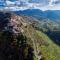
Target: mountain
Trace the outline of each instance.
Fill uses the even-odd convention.
[[[0,60],[60,60],[60,47],[53,42],[53,40],[52,40],[45,34],[41,31],[35,28],[35,24],[38,24],[39,21],[35,18],[27,16],[25,16],[19,15],[21,16],[14,14],[16,13],[6,12],[0,12]]]
[[[47,18],[54,20],[60,20],[60,10],[49,10],[45,11],[45,12],[47,16]]]
[[[24,15],[30,16],[34,16],[41,17],[39,16],[44,17],[45,16],[44,12],[38,9],[26,9],[28,10],[19,11],[15,11],[16,14],[21,15],[19,14]]]
[[[40,18],[41,17],[46,18],[52,20],[60,20],[60,10],[52,10],[42,11],[38,9],[26,9],[28,10],[20,11],[15,11],[16,14],[21,15],[19,14],[23,15],[32,16],[36,18]]]
[[[14,11],[14,13],[18,14],[16,15],[20,15],[25,16],[23,15],[28,16],[32,18],[32,17],[36,19],[34,20],[38,20],[38,23],[34,26],[37,28],[38,26],[41,31],[41,29],[44,30],[49,30],[56,31],[60,31],[60,13],[59,15],[60,11],[59,10],[55,10],[57,11],[53,10],[42,11],[38,9],[27,9],[29,10],[19,11]],[[33,20],[35,19],[30,19]]]
[[[1,23],[0,28],[0,44],[1,42],[0,49],[0,59],[3,60],[10,60],[8,59],[14,60],[12,59],[17,60],[17,59],[20,60],[26,60],[24,59],[31,60],[35,59],[39,60],[43,59],[43,57],[39,48],[38,48],[40,44],[40,43],[36,42],[41,39],[37,39],[39,38],[38,37],[36,33],[36,31],[32,25],[29,19],[27,18],[29,17],[23,16],[19,16],[13,13],[0,12],[0,25]],[[44,44],[46,42],[41,40],[41,44]]]
[[[59,39],[60,33],[60,10],[51,10],[43,11],[36,9],[28,9],[30,10],[18,11],[14,12],[19,15],[25,15],[30,17],[30,16],[32,17],[28,19],[30,19],[34,21],[34,19],[31,19],[33,16],[37,22],[38,23],[33,22],[31,23],[35,23],[33,25],[37,30],[45,32],[49,37],[51,37],[56,44],[60,45],[60,37]]]

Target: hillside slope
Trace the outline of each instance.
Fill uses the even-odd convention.
[[[49,37],[40,31],[36,30],[36,29],[33,24],[34,24],[35,21],[37,23],[36,19],[32,24],[32,19],[31,21],[30,17],[24,16],[19,16],[15,14],[11,13],[6,13],[0,12],[0,60],[57,60],[58,59],[59,60],[60,52],[60,47],[51,41],[50,38],[47,38]]]
[[[44,57],[45,57],[45,60],[60,60],[60,46],[56,45],[47,35],[39,31],[37,31],[38,36],[40,37],[45,41],[47,41],[45,42],[49,44],[47,45],[41,45],[40,48]]]
[[[16,59],[21,60],[19,59],[24,60],[32,60],[36,59],[39,60],[43,59],[42,54],[38,55],[39,52],[41,52],[38,48],[39,44],[38,46],[37,40],[38,40],[35,35],[36,35],[35,32],[36,32],[34,28],[32,27],[31,22],[28,21],[27,17],[22,16],[18,16],[14,14],[8,13],[2,13],[1,11],[0,16],[0,25],[1,23],[0,28],[0,43],[1,41],[0,49],[1,47],[0,55],[0,59],[3,60],[7,60],[5,59],[10,60],[8,59],[13,60],[18,60]]]

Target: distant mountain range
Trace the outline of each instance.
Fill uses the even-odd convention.
[[[15,11],[15,13],[19,15],[23,15],[32,16],[39,19],[40,18],[46,18],[52,20],[60,20],[60,10],[52,10],[42,11],[38,9],[26,9],[28,10],[19,11]]]

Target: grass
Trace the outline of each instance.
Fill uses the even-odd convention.
[[[56,45],[47,35],[40,31],[36,31],[38,36],[39,36],[50,45],[46,46],[47,45],[41,45],[40,48],[44,57],[45,60],[60,60],[60,46]]]

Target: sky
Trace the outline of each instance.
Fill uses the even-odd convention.
[[[33,9],[39,9],[44,11],[47,10],[60,10],[60,0],[0,0],[0,10],[12,10],[13,11],[18,10],[16,11],[20,10]]]

